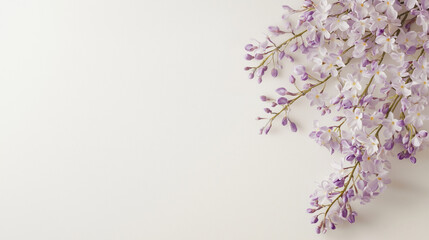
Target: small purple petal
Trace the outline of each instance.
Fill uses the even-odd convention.
[[[294,71],[295,73],[295,74],[299,75],[303,75],[306,71],[305,66],[301,65],[297,65],[299,66],[296,66]]]
[[[295,60],[292,56],[288,55],[285,55],[286,59],[290,61],[290,62],[294,62]]]
[[[278,58],[280,59],[278,60],[282,60],[284,58],[285,54],[284,50],[283,52],[282,50],[279,54]]]
[[[348,217],[347,219],[350,223],[354,223],[355,221],[355,216],[358,214],[356,212],[352,212]]]
[[[274,68],[273,68],[271,72],[271,74],[273,77],[277,77],[278,75],[278,70]]]
[[[391,139],[385,142],[387,143],[384,144],[384,148],[387,150],[389,150],[393,149],[394,145],[394,141],[395,140]]]
[[[291,53],[292,52],[296,52],[298,49],[298,43],[293,44],[290,48]]]
[[[381,110],[383,114],[387,114],[388,110],[389,112],[390,103],[386,103],[382,106],[382,110]]]
[[[271,123],[265,130],[265,135],[266,133],[267,135],[270,130],[272,126]]]
[[[262,60],[264,58],[263,54],[258,54],[260,53],[257,54],[253,57],[257,60]]]
[[[335,186],[339,187],[340,188],[344,186],[344,178],[340,179],[338,179],[333,182]]]
[[[411,46],[406,52],[407,55],[413,55],[416,51],[416,47],[415,46]]]
[[[245,59],[249,61],[255,58],[253,57],[255,56],[249,55],[251,54],[246,54],[245,57]]]
[[[354,154],[349,154],[351,155],[346,156],[346,160],[351,162],[352,161],[356,158]]]
[[[280,105],[284,105],[288,103],[289,102],[286,98],[282,97],[280,97],[277,101],[278,104]]]
[[[305,81],[308,80],[308,75],[309,74],[305,73],[301,76],[301,80]]]
[[[247,44],[245,47],[246,52],[247,51],[251,51],[255,50],[256,47],[255,46],[251,44]]]
[[[428,136],[428,132],[424,130],[422,130],[418,132],[418,135],[423,138],[426,138]]]
[[[307,209],[307,213],[313,213],[317,210],[315,209],[313,209],[309,208]]]
[[[282,120],[282,125],[285,126],[288,124],[288,120],[287,117],[284,117]]]
[[[319,234],[321,233],[321,226],[318,226],[316,229],[316,233]]]
[[[285,96],[286,95],[288,91],[284,88],[278,88],[277,90],[276,88],[276,93],[277,93],[282,96]]]
[[[316,216],[313,216],[311,220],[311,224],[314,224],[318,222],[318,215],[314,215]]]
[[[348,213],[348,212],[345,206],[341,209],[341,216],[345,218],[347,217]]]
[[[366,184],[366,182],[362,180],[358,180],[356,184],[356,187],[357,185],[358,189],[363,190],[365,188]]]
[[[293,132],[297,132],[298,129],[297,128],[296,124],[293,122],[289,120],[290,124],[291,131]]]
[[[253,72],[249,74],[249,79],[253,79],[254,77],[254,73]]]

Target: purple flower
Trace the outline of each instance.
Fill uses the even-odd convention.
[[[296,124],[293,122],[289,120],[290,126],[292,132],[297,132],[298,129],[297,128]]]
[[[302,65],[298,65],[297,67],[296,65],[294,72],[295,74],[300,76],[305,74],[306,72],[306,70],[304,66]]]
[[[283,105],[288,104],[289,101],[285,98],[284,97],[280,97],[277,101],[277,102],[279,105]]]
[[[284,96],[287,94],[287,90],[286,89],[282,87],[283,88],[278,88],[276,91],[279,95]]]
[[[285,126],[288,124],[288,120],[287,117],[284,117],[282,120],[282,125]]]
[[[277,97],[271,99],[262,95],[261,100],[269,104],[264,110],[268,116],[259,118],[267,121],[260,133],[269,133],[276,117],[282,117],[281,125],[289,125],[292,132],[297,132],[296,122],[290,121],[290,116],[301,112],[295,111],[296,102],[307,100],[308,105],[313,106],[320,112],[321,118],[328,116],[328,125],[322,126],[317,122],[309,136],[318,144],[327,148],[330,153],[339,152],[343,157],[335,159],[333,172],[317,186],[310,198],[310,208],[306,211],[312,215],[311,223],[317,223],[316,233],[324,233],[329,229],[336,229],[337,224],[342,221],[355,222],[357,214],[352,207],[357,202],[366,204],[379,195],[390,182],[391,156],[397,155],[400,160],[409,159],[411,163],[416,163],[416,153],[428,146],[429,135],[425,128],[425,121],[429,119],[429,113],[426,108],[429,104],[429,42],[427,38],[429,31],[429,1],[407,0],[403,1],[387,0],[368,1],[362,0],[332,2],[324,0],[319,1],[305,0],[299,11],[284,5],[283,25],[268,27],[269,33],[265,39],[245,46],[245,59],[249,61],[245,70],[249,72],[249,79],[255,78],[260,83],[269,70],[272,77],[279,77],[279,70],[283,69],[282,64],[286,62],[293,71],[288,81],[277,80],[281,86],[275,90]],[[290,15],[297,15],[298,24],[290,20]],[[294,59],[298,53],[303,57]]]

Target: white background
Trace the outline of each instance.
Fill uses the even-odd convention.
[[[306,110],[293,112],[301,130],[296,135],[278,125],[269,136],[258,136],[258,129],[264,123],[253,120],[261,113],[263,105],[258,99],[259,95],[271,92],[284,83],[286,74],[281,75],[283,79],[268,79],[260,86],[242,70],[245,65],[243,47],[252,38],[263,38],[267,25],[281,24],[282,4],[288,1],[234,0],[179,1],[97,0],[11,0],[0,2],[0,239],[10,240],[109,239],[179,240],[224,239],[238,240],[313,239],[424,239],[427,234],[429,208],[428,159],[421,153],[417,165],[393,160],[393,182],[384,194],[367,206],[357,206],[359,213],[356,225],[345,224],[323,236],[317,236],[305,210],[308,206],[308,197],[318,182],[329,174],[331,155],[307,137],[316,111],[299,102],[297,107]]]

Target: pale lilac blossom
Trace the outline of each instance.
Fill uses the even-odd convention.
[[[427,109],[429,102],[429,0],[343,0],[339,1],[325,0],[304,0],[301,8],[294,9],[284,5],[283,24],[275,23],[269,27],[267,37],[261,41],[256,41],[245,46],[245,60],[256,64],[244,68],[249,72],[249,78],[261,84],[264,78],[279,77],[285,64],[293,70],[293,74],[287,74],[289,81],[276,80],[274,96],[265,95],[261,96],[266,116],[256,118],[267,121],[259,132],[267,134],[279,122],[284,126],[288,126],[292,132],[297,132],[298,128],[293,115],[300,111],[293,111],[294,103],[303,99],[307,100],[310,106],[314,106],[323,118],[328,119],[330,123],[323,125],[316,123],[309,135],[316,143],[328,149],[331,154],[335,152],[342,156],[332,155],[334,159],[333,172],[319,184],[310,198],[311,207],[306,210],[313,215],[310,222],[316,225],[316,233],[324,233],[330,229],[336,229],[341,222],[353,223],[359,219],[354,207],[355,203],[366,204],[379,195],[390,182],[389,174],[391,167],[390,160],[395,158],[416,164],[419,151],[429,147],[429,136],[423,125],[429,116]],[[292,15],[298,15],[298,22],[292,21]],[[274,120],[279,117],[281,121]]]

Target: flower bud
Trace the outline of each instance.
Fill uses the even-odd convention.
[[[278,26],[269,26],[268,29],[270,32],[277,34],[281,31],[280,30]]]
[[[291,62],[294,62],[295,60],[292,56],[287,54],[286,56],[285,54],[285,58]]]
[[[308,80],[308,78],[309,78],[307,73],[305,73],[301,76],[301,80],[304,81]]]
[[[285,126],[288,124],[288,120],[287,117],[284,117],[282,120],[282,125]]]
[[[347,197],[350,198],[354,197],[355,196],[354,191],[353,189],[349,189],[346,193]]]
[[[266,133],[267,135],[270,130],[272,126],[272,124],[270,124],[265,130],[265,135]]]
[[[334,98],[331,100],[331,104],[335,105],[339,103],[341,101],[342,97],[341,96],[339,97]]]
[[[255,46],[251,44],[247,44],[245,47],[246,52],[247,51],[251,51],[255,50],[256,47]]]
[[[314,215],[316,216],[313,216],[311,220],[311,224],[314,224],[318,222],[318,215]]]
[[[291,52],[296,52],[298,49],[298,43],[297,42],[295,43],[292,45],[291,44],[290,51]]]
[[[335,116],[333,120],[336,121],[336,122],[341,120],[345,118],[341,116]]]
[[[358,214],[356,212],[352,212],[347,218],[347,219],[350,223],[354,223],[355,221],[355,216]]]
[[[319,234],[321,233],[321,226],[318,226],[316,229],[316,233]]]
[[[397,156],[399,160],[403,160],[405,157],[405,156],[404,152],[399,152],[397,155]]]
[[[366,187],[367,183],[363,180],[358,180],[356,184],[357,188],[361,190],[362,190]]]
[[[253,72],[249,74],[249,79],[253,79],[254,77],[254,73]]]
[[[291,131],[293,132],[297,132],[298,129],[297,128],[296,124],[293,122],[289,120],[290,124]]]
[[[250,55],[251,54],[246,54],[245,56],[245,60],[251,61],[250,60],[254,59],[254,56]]]
[[[402,139],[402,142],[405,146],[409,141],[409,134],[406,134]]]
[[[305,90],[308,90],[312,85],[308,83],[305,83],[303,86],[304,91]]]
[[[413,55],[416,51],[416,47],[415,46],[411,46],[411,47],[407,49],[406,54],[409,55]]]
[[[413,153],[415,149],[414,146],[410,145],[407,149],[407,151],[410,155],[411,154]]]
[[[346,160],[351,162],[352,161],[356,158],[354,154],[349,154],[351,155],[346,156]]]
[[[394,142],[393,139],[389,139],[384,145],[384,148],[387,150],[392,150],[394,146]]]
[[[340,188],[344,186],[344,178],[340,179],[337,179],[333,182],[336,187]]]
[[[257,60],[262,60],[264,58],[263,54],[258,54],[260,53],[257,54],[253,57]]]
[[[364,156],[360,155],[356,157],[356,159],[358,162],[362,162],[363,158],[363,157]]]
[[[288,103],[289,102],[286,98],[282,97],[280,97],[277,101],[278,104],[280,105],[284,105]]]
[[[309,208],[307,209],[307,213],[313,213],[317,210],[315,209],[313,209]]]
[[[301,65],[299,65],[295,67],[294,72],[296,75],[304,75],[302,74],[306,73],[306,71],[305,66]]]
[[[278,75],[278,70],[275,68],[273,68],[271,72],[272,77],[277,77]]]
[[[382,109],[383,110],[381,110],[383,114],[387,114],[388,110],[389,112],[390,103],[385,103],[384,105],[383,103]]]
[[[341,216],[344,218],[346,218],[348,214],[348,212],[346,206],[344,206],[341,210]]]
[[[346,203],[347,203],[349,199],[348,200],[348,196],[344,194],[342,197],[343,198],[343,202]]]
[[[277,93],[282,96],[285,96],[287,94],[287,90],[284,88],[278,88],[277,90],[276,88],[276,93]]]
[[[428,136],[428,132],[424,130],[422,130],[418,132],[418,136],[422,138],[426,138]]]
[[[280,59],[278,60],[282,60],[284,58],[285,54],[284,50],[283,52],[282,50],[279,54],[278,58]]]

